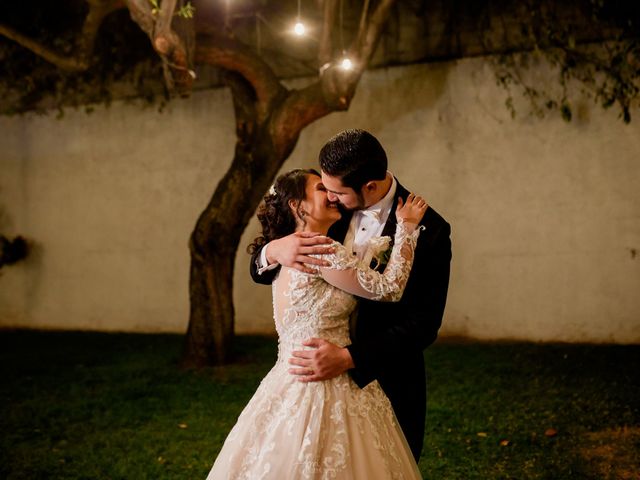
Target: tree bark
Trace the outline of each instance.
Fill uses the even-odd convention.
[[[0,24],[0,35],[7,37],[52,64],[64,71],[75,72],[81,72],[87,70],[90,66],[90,61],[94,48],[94,44],[101,25],[106,16],[115,11],[124,7],[124,3],[120,0],[88,0],[89,10],[83,24],[82,31],[76,41],[75,49],[71,55],[62,54],[34,39],[21,33],[6,25]]]
[[[190,240],[191,265],[190,274],[190,298],[191,306],[189,322],[181,365],[188,368],[224,364],[232,360],[232,343],[234,330],[233,283],[234,263],[241,236],[270,181],[287,157],[276,158],[267,128],[263,126],[259,131],[247,129],[245,124],[238,122],[238,127],[243,136],[239,137],[234,160],[230,169],[218,185],[211,200],[198,219]],[[255,140],[249,143],[245,135]]]
[[[233,320],[234,316],[233,297],[233,270],[235,256],[217,252],[211,252],[205,257],[200,257],[192,252],[190,275],[190,321],[186,338],[182,363],[184,367],[197,368],[209,365],[219,365],[231,361],[232,344],[234,331]]]

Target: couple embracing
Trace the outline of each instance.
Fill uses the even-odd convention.
[[[368,131],[347,130],[330,139],[320,152],[320,174],[314,170],[294,170],[280,176],[265,197],[257,215],[263,231],[251,246],[251,274],[255,282],[272,285],[274,316],[279,342],[277,362],[261,383],[228,436],[208,476],[208,480],[245,479],[297,480],[302,479],[421,479],[416,463],[422,450],[426,409],[426,380],[422,350],[435,341],[445,307],[451,259],[450,225],[420,197],[408,192],[387,169],[387,157],[380,143]]]

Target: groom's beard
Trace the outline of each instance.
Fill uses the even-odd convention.
[[[352,213],[361,210],[365,209],[366,207],[363,195],[361,193],[357,193],[357,203],[355,206],[348,208],[343,205],[339,202],[336,203],[338,203],[338,207],[340,211],[342,214],[347,213]]]

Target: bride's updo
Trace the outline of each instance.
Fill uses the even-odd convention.
[[[288,203],[292,200],[298,203],[306,198],[306,185],[308,175],[320,175],[315,169],[295,169],[279,176],[265,196],[258,210],[257,216],[262,228],[262,232],[247,249],[251,254],[270,241],[286,236],[294,232],[296,228],[296,219]]]

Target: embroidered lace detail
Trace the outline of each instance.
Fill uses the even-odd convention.
[[[358,292],[358,288],[349,288],[347,280],[341,281],[333,275],[326,277],[328,281],[357,295],[378,301],[399,301],[407,284],[413,262],[415,249],[420,232],[424,227],[400,221],[397,226],[394,241],[389,260],[383,273],[371,269],[368,264],[348,252],[344,246],[336,242],[332,245],[335,249],[335,254],[325,255],[324,259],[330,261],[332,269],[341,270],[354,269],[358,283],[366,293]]]

